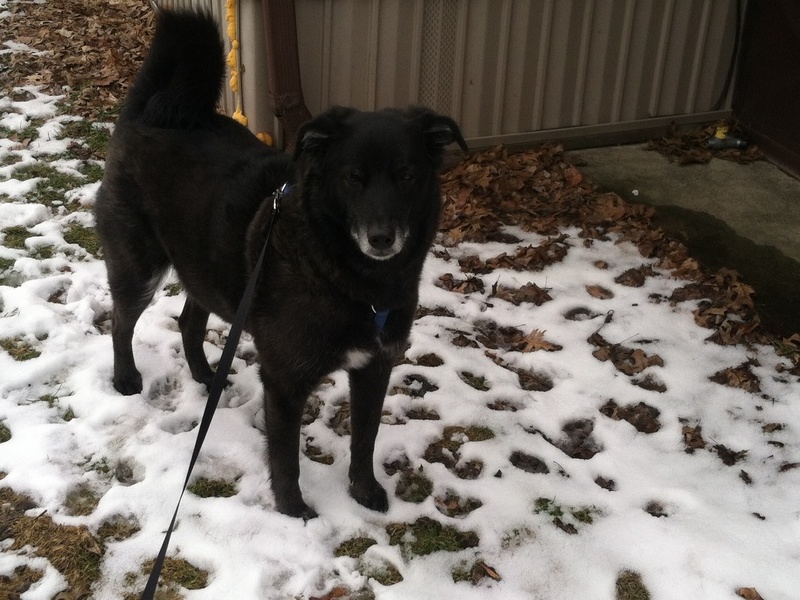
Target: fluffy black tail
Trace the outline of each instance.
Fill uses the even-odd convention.
[[[164,10],[157,17],[156,32],[146,58],[129,91],[120,117],[120,121],[134,121],[158,128],[192,129],[207,119],[215,112],[222,85],[225,69],[223,44],[215,21],[208,14]]]

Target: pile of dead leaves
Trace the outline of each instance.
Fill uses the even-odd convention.
[[[142,60],[153,29],[154,13],[149,0],[60,0],[42,3],[30,2],[10,3],[6,8],[12,14],[3,20],[4,38],[29,47],[25,51],[5,54],[2,58],[3,87],[34,85],[53,95],[67,94],[71,113],[89,118],[106,117],[117,109]]]
[[[536,271],[562,259],[568,248],[563,228],[578,228],[584,245],[591,246],[595,240],[607,240],[610,234],[636,245],[643,256],[657,260],[657,266],[688,282],[670,297],[659,300],[672,302],[699,301],[694,313],[698,324],[713,331],[709,339],[722,345],[775,342],[763,331],[753,300],[753,289],[740,280],[738,274],[730,270],[708,271],[690,256],[684,243],[652,224],[653,207],[628,203],[615,193],[600,192],[566,158],[560,146],[544,146],[512,154],[502,146],[474,154],[443,175],[444,204],[439,241],[447,248],[466,242],[481,243],[495,241],[514,244],[519,241],[504,226],[514,226],[549,237],[538,246],[519,246],[514,253],[504,253],[488,260],[480,260],[476,255],[459,259],[460,270],[471,276],[464,278],[449,274],[440,282],[443,288],[464,293],[483,292],[483,282],[473,275],[489,273],[497,267],[525,271]],[[622,284],[640,287],[646,278],[655,274],[650,266],[628,272]],[[547,299],[545,290],[534,290],[530,297],[521,297],[517,301],[543,302]],[[792,340],[784,340],[784,346],[793,347]]]
[[[727,127],[730,135],[746,141],[746,137],[736,123],[721,122],[714,125],[688,131],[679,131],[677,127],[672,124],[666,136],[647,142],[646,150],[656,151],[681,165],[707,163],[713,158],[718,158],[744,164],[763,159],[763,155],[756,145],[748,145],[744,148],[727,148],[719,150],[713,150],[708,147],[708,139],[715,135],[717,127]]]

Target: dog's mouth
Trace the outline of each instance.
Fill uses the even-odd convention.
[[[397,227],[379,226],[355,227],[351,232],[352,237],[363,254],[375,260],[388,260],[401,252],[408,236],[407,229]]]

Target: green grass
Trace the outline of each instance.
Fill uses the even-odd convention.
[[[62,137],[80,139],[81,145],[92,156],[96,158],[104,158],[106,148],[110,138],[110,133],[107,127],[97,127],[89,120],[84,119],[65,124],[63,131]],[[80,154],[84,154],[81,150]]]
[[[650,595],[643,583],[640,574],[629,571],[622,571],[619,575],[616,582],[616,600],[650,600]]]
[[[476,442],[489,440],[494,438],[495,436],[494,432],[489,428],[482,426],[473,426],[468,427],[464,430],[467,437],[470,441]]]
[[[461,379],[471,387],[479,391],[488,391],[491,387],[487,381],[485,377],[475,375],[470,372],[465,371],[460,373]]]
[[[502,579],[496,570],[488,565],[482,560],[476,560],[471,565],[466,561],[462,561],[455,566],[451,571],[452,578],[455,583],[462,582],[469,582],[473,585],[477,585],[483,580],[488,578],[497,581]]]
[[[31,193],[27,197],[27,202],[42,204],[50,207],[60,204],[66,204],[65,193],[85,183],[83,179],[70,174],[61,172],[46,162],[40,161],[34,164],[17,169],[14,173],[15,178],[22,180],[37,178],[41,179]]]
[[[136,520],[131,517],[126,517],[117,515],[103,522],[98,529],[97,536],[102,540],[107,540],[120,541],[128,539],[140,531],[141,528]]]
[[[15,287],[14,283],[17,278],[12,274],[11,270],[15,263],[15,259],[5,258],[0,258],[0,285],[7,285]],[[0,297],[0,313],[2,313],[3,307],[2,299]]]
[[[38,135],[38,128],[45,123],[44,119],[33,119],[29,125],[21,131],[13,130],[4,127],[0,127],[0,137],[6,138],[15,141],[22,141],[27,139],[31,140],[36,138]]]
[[[398,569],[388,561],[383,560],[374,564],[370,563],[361,567],[363,574],[375,580],[382,585],[389,586],[394,585],[404,580]],[[355,598],[355,596],[350,597]]]
[[[86,179],[82,184],[98,182],[102,180],[104,174],[104,170],[103,166],[95,162],[87,162],[78,169]]]
[[[8,441],[11,439],[12,435],[11,431],[5,423],[0,422],[0,444]]]
[[[208,582],[208,573],[200,568],[196,567],[184,559],[167,558],[164,563],[161,576],[164,581],[173,582],[187,589],[192,590],[201,589],[207,586]]]
[[[101,253],[100,239],[95,229],[90,227],[86,227],[78,223],[71,223],[63,235],[64,239],[67,243],[79,245],[81,247],[92,256],[99,257]]]
[[[470,497],[462,497],[452,490],[448,490],[446,494],[442,497],[437,497],[436,502],[437,509],[446,516],[453,518],[463,517],[484,505],[479,499]]]
[[[28,238],[33,236],[25,226],[12,226],[2,230],[3,236],[2,245],[8,248],[21,249],[25,249],[25,242]]]
[[[462,532],[452,527],[443,525],[437,521],[426,517],[422,517],[413,523],[393,523],[386,526],[386,530],[389,536],[391,545],[401,545],[404,553],[410,556],[423,556],[442,551],[449,552],[456,552],[464,549],[477,547],[479,542],[478,535],[473,531]]]
[[[344,541],[335,549],[334,553],[336,557],[347,556],[353,558],[360,558],[367,550],[367,549],[377,543],[373,538],[367,537],[356,537]]]
[[[160,577],[159,588],[156,598],[183,598],[182,594],[176,593],[175,587],[179,586],[189,590],[196,590],[204,588],[208,585],[208,572],[193,565],[184,559],[167,557],[164,562]],[[126,581],[129,585],[133,585],[138,577],[133,573],[126,575]],[[150,561],[144,565],[142,570],[148,573],[152,570],[154,561]],[[139,598],[138,594],[134,597]]]
[[[433,493],[433,482],[423,473],[415,471],[405,471],[401,475],[396,488],[395,494],[402,500],[412,503],[421,503]]]
[[[32,258],[39,260],[43,260],[51,258],[54,254],[55,250],[54,246],[50,245],[45,245],[34,248],[30,253]]]
[[[27,361],[38,357],[42,354],[37,350],[28,342],[20,338],[5,338],[0,340],[0,348],[4,349],[15,361]]]
[[[214,480],[202,477],[198,479],[187,488],[190,492],[202,498],[217,497],[230,497],[236,495],[237,491],[235,484],[224,480]]]
[[[92,513],[98,505],[100,498],[94,491],[87,487],[77,487],[67,494],[64,507],[68,515],[75,516],[86,516]]]
[[[601,514],[599,509],[593,506],[573,507],[562,506],[558,504],[553,500],[548,498],[540,497],[534,502],[534,512],[538,514],[545,514],[549,515],[556,526],[566,532],[572,534],[578,533],[576,525],[586,525],[594,523],[594,517]]]
[[[27,514],[29,509],[36,506],[29,498],[18,494],[7,488],[0,488],[0,502],[6,511],[8,530],[5,535],[13,542],[6,549],[12,552],[23,550],[29,556],[43,557],[65,578],[70,589],[88,589],[100,576],[102,559],[106,546],[92,534],[86,526],[75,526],[56,524],[43,510],[34,515]]]

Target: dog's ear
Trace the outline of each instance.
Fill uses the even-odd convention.
[[[419,123],[425,135],[426,142],[431,155],[438,156],[444,147],[453,143],[457,143],[465,152],[469,150],[458,125],[452,118],[442,115],[425,108],[412,108],[410,111],[412,118]]]
[[[303,153],[318,154],[325,150],[330,140],[344,129],[346,119],[356,111],[350,108],[342,107],[334,107],[309,121],[298,130],[293,157],[296,161]]]

